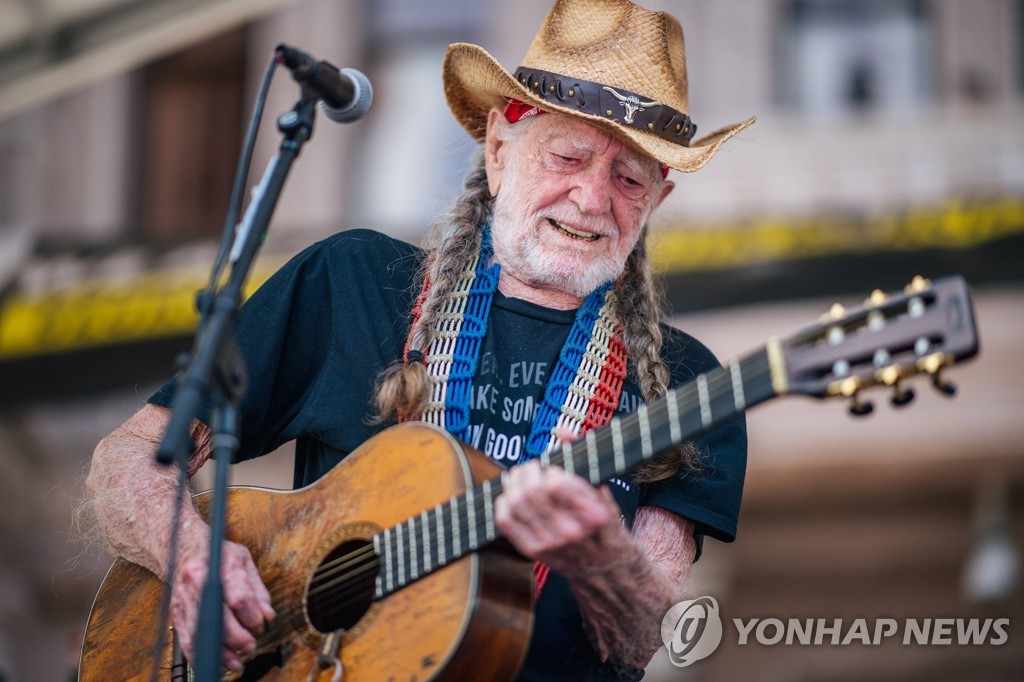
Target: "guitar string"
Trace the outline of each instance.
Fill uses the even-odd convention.
[[[319,596],[351,581],[358,576],[378,567],[381,561],[370,543],[363,547],[324,564],[316,570],[310,584],[309,597]],[[728,366],[705,375],[709,393],[716,393],[726,386],[731,386],[732,378]],[[364,583],[331,594],[332,600],[324,607],[336,610],[345,608],[353,603],[352,599],[339,602],[338,598],[345,597],[354,590],[361,595],[366,595]],[[761,354],[749,357],[747,371],[755,370],[755,376],[762,377],[762,370],[768,366],[767,355]],[[700,401],[699,393],[691,389],[687,392],[679,406],[681,412],[690,412]],[[663,415],[661,410],[650,416],[651,429],[661,429],[672,421],[666,408]],[[274,600],[284,597],[282,592],[291,593],[302,587],[297,583],[270,591]],[[604,446],[612,438],[610,429],[601,429],[595,436],[595,445]],[[551,465],[559,465],[565,460],[559,449],[550,459]],[[492,494],[496,496],[503,490],[499,478],[492,481]],[[457,513],[464,511],[467,507],[465,495],[453,509]],[[296,607],[281,613],[286,618],[302,611],[303,607]],[[409,579],[396,586],[397,589],[422,576],[410,574]],[[358,562],[364,562],[354,570],[337,574]],[[454,538],[453,534],[446,532],[443,538],[446,544]],[[673,391],[679,400],[679,391],[686,390],[685,386]],[[693,387],[694,381],[686,385]],[[474,511],[478,508],[474,501]]]

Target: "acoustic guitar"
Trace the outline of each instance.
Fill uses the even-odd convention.
[[[228,680],[342,680],[356,682],[444,680],[508,680],[514,678],[528,646],[532,623],[532,565],[503,542],[493,520],[493,504],[503,487],[502,469],[481,454],[427,423],[407,423],[386,430],[362,445],[317,483],[291,492],[232,486],[227,493],[227,538],[248,547],[271,594],[278,618],[259,639],[259,648],[246,658],[244,672],[225,675]],[[543,466],[561,466],[595,484],[623,475],[658,454],[713,429],[755,405],[781,395],[847,398],[854,414],[866,414],[871,406],[860,397],[864,389],[880,386],[891,388],[894,405],[906,404],[914,395],[904,380],[925,373],[944,394],[954,392],[942,370],[977,353],[978,343],[969,291],[961,277],[929,281],[918,278],[895,296],[876,291],[861,307],[847,311],[837,304],[814,324],[786,338],[772,338],[763,348],[731,361],[573,443],[566,443],[542,456]],[[189,680],[190,669],[177,650],[170,622],[158,625],[163,585],[151,572],[123,560],[116,560],[103,581],[88,619],[80,665],[80,681],[147,680],[156,668],[166,680]],[[207,514],[210,500],[201,493],[195,503]]]

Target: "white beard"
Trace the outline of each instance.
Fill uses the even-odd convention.
[[[625,257],[619,258],[612,254],[607,253],[589,257],[582,251],[572,249],[569,243],[565,249],[553,250],[542,243],[537,231],[538,216],[525,216],[520,208],[525,203],[518,200],[514,192],[504,191],[496,198],[492,223],[492,239],[496,260],[502,264],[503,271],[532,286],[554,289],[583,300],[601,284],[619,277],[625,265]],[[569,223],[586,222],[577,211],[562,208],[543,212],[543,217]],[[529,225],[528,229],[523,230],[523,225]],[[539,229],[550,229],[542,225]]]

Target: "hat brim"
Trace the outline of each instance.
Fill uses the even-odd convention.
[[[728,139],[755,122],[756,117],[720,129],[685,146],[668,141],[649,133],[613,123],[598,116],[582,112],[541,99],[520,83],[493,57],[479,46],[467,43],[455,43],[448,47],[443,66],[443,78],[445,94],[449,107],[460,124],[475,138],[480,140],[484,138],[488,113],[492,107],[503,107],[507,99],[516,99],[539,107],[548,111],[555,111],[576,117],[598,126],[670,167],[683,172],[692,172],[704,166]]]

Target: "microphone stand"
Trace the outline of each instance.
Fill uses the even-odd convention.
[[[209,523],[211,528],[209,566],[201,600],[195,642],[194,680],[214,682],[220,679],[223,632],[223,587],[221,575],[221,552],[224,539],[228,469],[238,450],[240,429],[238,404],[247,387],[246,367],[231,332],[241,302],[243,286],[263,240],[289,170],[312,133],[318,96],[302,84],[301,97],[293,109],[278,117],[278,127],[284,136],[278,154],[271,159],[236,234],[231,254],[232,269],[229,279],[217,292],[203,291],[198,298],[198,307],[202,316],[192,356],[180,376],[172,408],[172,415],[157,455],[157,461],[164,464],[177,463],[183,471],[187,471],[187,461],[194,448],[190,433],[191,425],[206,398],[211,402],[213,456],[217,462]]]

